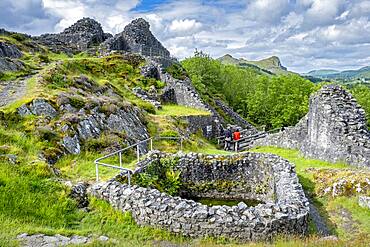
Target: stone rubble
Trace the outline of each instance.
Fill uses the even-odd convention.
[[[77,246],[88,244],[92,242],[94,238],[89,236],[89,237],[74,235],[70,237],[65,236],[58,234],[51,236],[50,236],[43,234],[38,234],[30,235],[26,233],[25,233],[18,235],[16,239],[20,241],[22,247],[56,247],[74,245],[79,245]],[[96,239],[102,242],[106,242],[110,239],[106,236],[100,236],[100,237]]]

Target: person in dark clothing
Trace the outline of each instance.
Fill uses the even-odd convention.
[[[232,132],[230,127],[229,126],[225,132],[225,144],[224,148],[226,151],[230,149],[232,138],[233,133]]]

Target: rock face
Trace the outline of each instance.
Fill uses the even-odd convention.
[[[123,50],[128,51],[137,52],[145,56],[154,56],[169,57],[170,53],[156,38],[150,31],[150,25],[145,19],[139,18],[134,20],[124,28],[124,31],[118,34],[112,38],[108,40],[105,44],[106,47],[111,50]]]
[[[259,161],[263,162],[263,166],[271,172],[269,176],[275,178],[270,181],[274,184],[273,189],[274,197],[267,197],[265,203],[250,208],[244,203],[240,203],[236,206],[206,206],[191,200],[170,196],[157,190],[122,184],[113,180],[106,183],[94,185],[91,190],[92,194],[108,201],[117,208],[125,212],[129,210],[138,224],[156,226],[174,232],[194,237],[201,237],[208,236],[234,238],[243,241],[257,241],[270,239],[279,234],[307,234],[308,228],[308,214],[309,210],[308,203],[294,170],[288,161],[282,159],[275,155],[265,154],[246,153],[241,155],[225,157],[190,154],[178,154],[179,162],[177,168],[182,171],[181,176],[185,183],[196,183],[215,182],[219,179],[238,181],[238,178],[247,183],[248,178],[257,179],[264,172],[254,170]],[[227,195],[246,196],[248,188],[243,191],[235,189],[224,193]],[[208,193],[215,193],[219,196],[221,192],[211,189]],[[159,158],[158,154],[152,154],[150,159]]]
[[[300,149],[303,154],[308,157],[334,162],[344,162],[358,166],[366,167],[370,167],[370,133],[366,125],[365,112],[356,102],[352,95],[339,86],[335,85],[329,85],[323,87],[320,91],[310,97],[310,103],[309,112],[306,118],[302,119],[300,123],[295,127],[269,137],[256,143],[256,145],[271,145],[294,148]]]
[[[45,34],[37,38],[38,41],[52,48],[52,50],[58,51],[82,51],[92,47],[98,45],[103,42],[111,36],[110,34],[106,34],[99,23],[93,19],[89,18],[84,18],[79,20],[74,24],[70,27],[66,29],[62,32],[58,34]]]

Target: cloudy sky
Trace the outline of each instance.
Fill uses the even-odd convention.
[[[370,65],[370,0],[217,0],[213,1],[191,0],[0,0],[0,27],[15,31],[24,32],[35,35],[48,32],[58,32],[69,26],[82,17],[93,17],[101,23],[105,31],[113,33],[120,32],[133,18],[142,17],[148,20],[151,24],[151,30],[166,47],[170,50],[172,54],[180,58],[191,56],[195,48],[205,51],[215,58],[228,53],[236,57],[243,57],[249,59],[259,59],[274,55],[279,56],[285,66],[294,71],[303,72],[320,68],[350,69]]]

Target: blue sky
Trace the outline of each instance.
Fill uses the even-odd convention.
[[[370,0],[218,0],[214,1],[188,0],[83,0],[0,0],[0,27],[16,31],[24,32],[36,35],[61,31],[83,17],[92,17],[101,23],[105,31],[118,34],[133,18],[142,17],[150,22],[152,31],[174,56],[181,58],[191,56],[196,48],[205,51],[215,58],[228,53],[236,57],[243,57],[247,59],[260,59],[275,55],[280,57],[283,65],[294,71],[301,72],[322,68],[351,69],[370,65]]]

